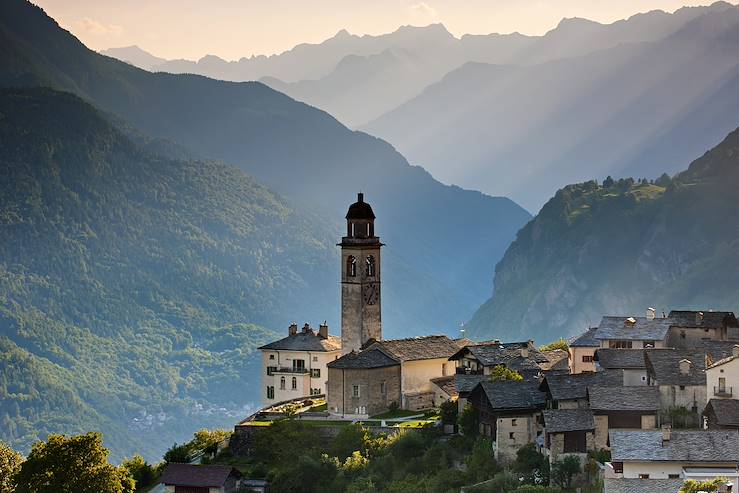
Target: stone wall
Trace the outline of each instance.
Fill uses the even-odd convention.
[[[329,412],[342,415],[374,415],[387,411],[393,402],[400,405],[401,401],[400,384],[400,365],[387,367],[367,369],[343,369],[329,368],[328,398],[327,403]],[[359,397],[355,396],[353,391],[354,385],[359,385]],[[382,385],[384,381],[385,393],[382,392]]]
[[[536,420],[532,415],[525,416],[521,416],[498,418],[496,421],[496,438],[495,436],[496,447],[495,456],[497,460],[503,464],[508,464],[515,460],[517,451],[524,445],[535,441],[537,428]]]

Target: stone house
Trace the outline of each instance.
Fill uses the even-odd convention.
[[[595,338],[595,334],[598,329],[596,326],[595,328],[590,328],[582,334],[569,342],[569,353],[568,360],[570,373],[575,374],[586,372],[596,372],[594,361],[595,350],[601,346],[600,341]]]
[[[542,372],[544,367],[551,365],[550,359],[535,348],[533,341],[502,343],[497,341],[476,344],[472,344],[462,347],[448,359],[456,363],[456,373],[470,375],[490,375],[491,370],[496,366],[501,365],[518,372],[527,379],[537,379]]]
[[[622,376],[622,384],[625,386],[644,386],[648,384],[647,373],[645,359],[645,350],[641,349],[607,349],[601,348],[596,351],[595,356],[596,369],[601,370],[608,371],[612,373],[620,373]]]
[[[595,449],[595,423],[592,411],[588,409],[546,409],[542,413],[544,428],[544,449],[551,462],[556,461],[562,454],[576,454],[584,464],[588,452]]]
[[[470,392],[469,401],[477,413],[479,430],[482,435],[490,437],[493,441],[495,459],[504,464],[515,460],[518,449],[529,443],[536,443],[543,432],[540,421],[541,411],[545,406],[545,395],[538,390],[538,381],[503,381],[499,382],[483,381]]]
[[[667,347],[666,341],[671,322],[669,318],[655,318],[653,313],[646,317],[636,317],[604,316],[595,332],[594,338],[600,342],[600,347],[608,349],[629,349],[662,348]]]
[[[385,412],[394,404],[400,405],[401,399],[401,362],[377,346],[357,353],[353,351],[344,355],[328,364],[328,379],[327,408],[331,413],[347,416],[367,417]]]
[[[706,355],[703,351],[672,349],[647,350],[645,360],[647,366],[648,384],[659,388],[661,410],[677,407],[684,408],[695,413],[696,425],[698,424],[698,416],[702,412],[706,402],[706,375],[705,371]]]
[[[668,317],[671,322],[668,338],[669,347],[688,349],[694,347],[695,341],[711,340],[716,341],[739,341],[739,323],[733,312],[693,311],[671,311]]]
[[[710,430],[732,430],[739,433],[739,400],[731,399],[710,399],[703,412],[704,422],[704,427]]]
[[[464,374],[456,374],[454,377],[455,388],[457,393],[457,400],[459,413],[463,410],[468,403],[469,396],[478,383],[489,380],[489,376],[477,374],[466,375]]]
[[[602,371],[597,373],[584,372],[576,374],[549,374],[543,378],[538,389],[544,393],[547,401],[547,409],[590,409],[587,390],[589,386],[597,385],[608,386],[620,386],[622,382],[621,374],[610,372]]]
[[[328,327],[324,322],[317,332],[306,323],[300,331],[295,323],[289,326],[287,337],[260,347],[262,355],[262,379],[264,392],[262,401],[265,406],[310,395],[320,395],[326,393],[327,377],[327,364],[341,355],[341,339],[328,334]]]
[[[618,429],[640,429],[644,430],[657,429],[657,418],[660,407],[660,398],[658,388],[649,386],[639,387],[611,387],[596,385],[588,388],[588,397],[590,408],[593,412],[595,423],[595,446],[597,450],[609,448],[609,430]]]
[[[695,480],[703,481],[721,477],[727,478],[735,484],[739,481],[739,435],[730,431],[673,430],[666,426],[661,430],[611,430],[610,435],[612,461],[606,471],[606,478],[645,479],[642,491],[653,491],[647,481],[668,479]]]
[[[210,465],[201,465],[170,463],[165,469],[160,478],[159,482],[164,485],[164,493],[237,493],[241,480],[241,475],[238,470],[230,466]]]
[[[706,369],[706,393],[707,399],[734,399],[739,398],[739,344],[733,347],[731,355],[721,359],[714,361],[709,360]]]
[[[555,349],[548,351],[542,351],[541,353],[548,361],[537,362],[540,368],[544,374],[558,373],[563,374],[569,374],[569,355],[567,351],[560,349]]]

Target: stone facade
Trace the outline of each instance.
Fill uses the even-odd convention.
[[[355,369],[329,368],[328,393],[328,408],[329,412],[342,415],[352,415],[369,416],[386,412],[393,403],[400,405],[401,400],[400,373],[400,365],[375,368],[363,368]]]
[[[535,442],[538,433],[542,431],[536,420],[538,413],[535,415],[530,414],[526,415],[501,417],[496,419],[495,454],[496,460],[503,464],[509,464],[515,460],[517,452],[524,445]]]
[[[702,413],[707,402],[705,386],[689,386],[667,385],[659,385],[660,397],[660,404],[662,411],[672,407],[683,407],[689,411],[694,409],[698,413]]]
[[[596,370],[595,364],[593,360],[597,347],[570,347],[568,361],[570,369],[570,373],[575,374],[586,372],[595,372]]]

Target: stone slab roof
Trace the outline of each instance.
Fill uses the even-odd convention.
[[[594,328],[589,328],[587,331],[571,340],[569,343],[569,347],[600,347],[600,341],[594,337],[598,328],[596,327]]]
[[[646,361],[649,374],[656,380],[658,385],[674,385],[697,386],[706,386],[705,362],[706,356],[705,351],[695,350],[663,349],[646,350]],[[684,374],[680,372],[680,363],[683,359],[691,362],[688,372]]]
[[[623,317],[605,316],[602,319],[594,337],[599,340],[664,340],[671,325],[671,319],[667,318],[657,318],[650,320],[645,317]],[[626,322],[628,318],[632,318],[636,321],[633,325]]]
[[[457,394],[466,394],[472,391],[473,389],[478,383],[489,380],[490,377],[485,375],[471,375],[457,374],[454,381]]]
[[[733,399],[710,399],[704,412],[707,415],[713,414],[716,419],[715,424],[722,426],[739,427],[739,400]]]
[[[672,320],[672,325],[677,327],[696,328],[719,328],[725,325],[733,327],[739,326],[739,324],[733,312],[695,311],[682,311],[674,310],[669,313],[668,318]]]
[[[674,461],[697,462],[739,462],[739,435],[733,430],[672,430],[670,440],[663,443],[663,434],[661,430],[611,430],[609,434],[613,461]]]
[[[490,405],[493,410],[530,410],[543,408],[546,402],[545,394],[538,390],[538,382],[527,381],[504,381],[498,382],[484,381],[478,384],[475,390],[480,389],[484,392]]]
[[[555,401],[566,400],[587,399],[587,388],[593,385],[616,386],[622,385],[623,378],[620,372],[603,371],[605,372],[572,374],[547,374],[541,383],[540,389],[545,392],[548,390]]]
[[[164,471],[159,481],[166,485],[170,485],[188,487],[222,487],[231,474],[240,475],[237,470],[230,466],[210,465],[199,465],[170,463]]]
[[[598,349],[595,355],[595,359],[599,364],[601,368],[608,369],[646,369],[645,356],[645,350],[641,349]]]
[[[569,362],[568,357],[569,355],[567,351],[560,349],[554,349],[556,350],[547,351],[540,353],[547,358],[548,362],[540,362],[539,366],[543,371],[552,372],[569,372]]]
[[[544,423],[545,428],[548,433],[559,433],[573,431],[586,431],[595,429],[594,417],[592,411],[588,409],[553,409],[543,411]]]
[[[459,395],[458,394],[455,383],[455,375],[451,375],[431,379],[431,382],[444,392],[451,397]]]
[[[593,411],[643,411],[656,412],[660,407],[659,387],[647,386],[611,387],[595,385],[588,388],[588,392],[590,407]]]
[[[472,356],[480,362],[483,366],[490,367],[498,365],[505,365],[507,368],[518,371],[538,371],[542,369],[540,364],[549,365],[550,361],[548,357],[539,351],[528,342],[522,342],[502,343],[498,341],[493,341],[478,344],[468,345],[460,349],[449,357],[454,360],[460,359],[468,354]],[[522,357],[521,350],[528,350],[528,357]]]
[[[400,361],[388,354],[379,347],[372,347],[359,352],[350,352],[327,364],[327,368],[348,369],[365,369],[378,368],[399,365]]]
[[[607,478],[604,481],[604,493],[678,493],[683,486],[684,480],[679,478],[675,479],[659,479]]]
[[[258,349],[265,350],[282,350],[301,351],[324,352],[336,351],[341,349],[341,337],[329,335],[326,339],[322,337],[312,329],[307,330],[303,330],[279,340],[262,346]]]
[[[397,359],[404,362],[409,361],[442,358],[447,359],[458,351],[461,343],[455,341],[444,335],[432,335],[430,336],[415,337],[403,339],[387,340],[377,341],[370,347],[380,346],[383,350]]]

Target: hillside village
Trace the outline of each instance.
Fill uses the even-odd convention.
[[[249,456],[260,429],[285,416],[318,423],[330,437],[345,423],[360,423],[374,433],[411,433],[426,426],[441,426],[447,435],[462,432],[456,421],[433,420],[433,408],[453,406],[455,416],[474,416],[474,431],[490,439],[497,464],[512,465],[522,447],[528,446],[545,455],[551,466],[573,456],[579,465],[571,485],[602,484],[605,493],[638,492],[678,492],[686,480],[707,481],[722,477],[721,491],[731,491],[739,481],[739,321],[732,312],[680,311],[658,314],[650,307],[643,316],[604,316],[598,325],[565,343],[537,349],[533,341],[476,341],[439,335],[389,340],[382,338],[380,238],[375,235],[373,210],[361,193],[346,215],[348,232],[341,242],[341,336],[331,335],[325,322],[317,329],[292,323],[284,338],[262,346],[263,409],[238,424],[230,441],[231,454]],[[591,458],[598,457],[596,472],[583,473],[583,465]],[[198,466],[188,466],[186,475],[197,477]],[[234,471],[222,465],[223,479]]]

